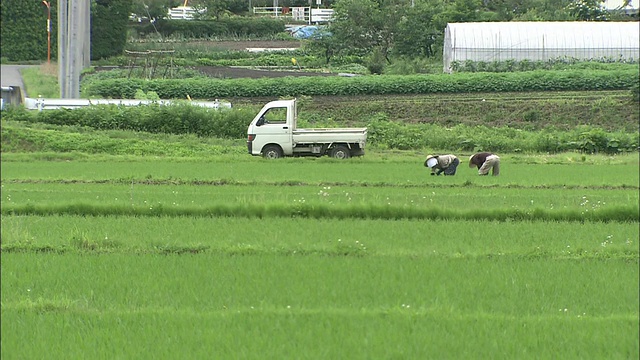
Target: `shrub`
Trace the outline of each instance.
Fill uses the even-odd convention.
[[[375,49],[372,54],[368,59],[366,63],[366,66],[370,73],[376,75],[380,75],[383,73],[385,65],[385,59],[383,53],[379,49]]]

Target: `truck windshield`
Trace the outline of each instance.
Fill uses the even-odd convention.
[[[287,108],[285,107],[280,107],[276,108],[272,108],[266,111],[262,116],[265,120],[264,124],[286,124],[286,120]]]

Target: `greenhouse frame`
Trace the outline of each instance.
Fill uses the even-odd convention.
[[[637,62],[640,56],[640,24],[634,20],[627,22],[485,22],[449,23],[445,30],[443,53],[444,72],[451,73],[453,62],[464,62],[468,60],[479,62],[491,62],[513,60],[545,61],[562,58],[573,58],[586,61],[610,60]]]

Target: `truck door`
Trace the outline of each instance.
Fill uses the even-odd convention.
[[[282,147],[284,154],[289,155],[293,153],[291,136],[292,132],[291,126],[287,122],[287,107],[275,107],[267,110],[256,124],[255,132],[256,134],[256,143],[264,144],[271,143],[277,143]]]

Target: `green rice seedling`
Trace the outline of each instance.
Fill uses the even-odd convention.
[[[390,184],[371,186],[335,185],[331,186],[262,184],[253,183],[229,185],[202,184],[192,181],[168,180],[159,184],[115,180],[103,182],[31,182],[5,182],[2,186],[4,196],[0,201],[6,212],[13,206],[38,205],[42,206],[65,207],[78,213],[93,213],[99,209],[107,214],[125,213],[146,208],[161,209],[168,214],[175,210],[177,214],[209,207],[230,207],[227,211],[252,208],[262,214],[258,208],[265,205],[280,207],[277,213],[284,214],[290,209],[315,205],[319,212],[322,208],[366,207],[372,205],[404,209],[407,214],[413,209],[477,209],[482,210],[503,209],[529,212],[538,209],[551,211],[564,210],[579,210],[583,212],[596,212],[613,207],[635,206],[639,199],[638,192],[630,188],[601,188],[597,186],[572,188],[551,187],[489,186],[478,184],[465,186],[447,185],[426,187],[422,185]],[[276,213],[274,208],[267,213]]]
[[[89,256],[67,255],[9,254],[10,261],[2,261],[3,354],[36,358],[40,354],[56,357],[82,353],[93,357],[142,355],[141,344],[146,355],[176,357],[186,352],[205,355],[203,348],[217,348],[219,357],[235,357],[241,348],[245,358],[283,357],[303,352],[310,358],[340,357],[359,358],[403,356],[413,358],[431,354],[445,354],[449,357],[536,358],[541,357],[624,357],[637,355],[637,293],[638,265],[626,261],[521,259],[506,257],[468,259],[440,257],[429,258],[374,256],[299,256],[249,253],[243,256],[230,256],[223,254],[174,256],[119,254]],[[24,302],[29,296],[38,299],[66,299],[64,313],[54,310],[25,309]],[[342,344],[339,350],[327,350],[326,344]],[[27,275],[19,270],[25,267],[33,269]],[[611,337],[593,336],[604,331]]]
[[[503,160],[501,177],[479,177],[476,170],[461,165],[455,177],[429,177],[428,172],[422,165],[423,159],[416,159],[412,162],[370,162],[363,159],[351,159],[347,161],[317,161],[313,159],[297,158],[273,162],[248,156],[229,159],[238,161],[208,162],[194,161],[184,162],[162,161],[99,162],[91,161],[63,162],[40,161],[26,162],[1,162],[3,183],[9,180],[86,181],[104,181],[110,179],[144,179],[150,182],[165,182],[169,179],[189,180],[214,183],[226,179],[226,181],[287,184],[342,185],[365,184],[371,186],[390,184],[413,186],[438,187],[470,183],[482,186],[498,186],[577,187],[639,187],[640,180],[637,169],[633,164],[593,164],[581,165],[509,163]]]
[[[3,331],[2,358],[155,358],[206,357],[235,358],[286,358],[299,353],[308,358],[550,358],[638,358],[639,228],[637,160],[599,157],[575,164],[563,159],[546,164],[538,157],[524,157],[505,162],[503,176],[479,178],[474,171],[461,167],[456,177],[427,177],[421,164],[401,156],[387,161],[376,158],[350,162],[304,159],[269,162],[256,158],[232,157],[207,161],[152,159],[60,159],[56,161],[4,161],[2,165],[1,319]]]
[[[107,249],[115,253],[155,252],[162,247],[183,247],[201,249],[205,252],[233,253],[239,244],[244,244],[260,254],[275,254],[299,251],[330,253],[338,249],[338,240],[347,245],[364,244],[368,253],[384,256],[445,257],[481,258],[487,256],[525,257],[543,250],[548,258],[615,257],[629,250],[638,257],[638,222],[605,223],[599,222],[532,221],[440,220],[383,220],[348,218],[303,218],[271,217],[262,219],[239,217],[86,217],[56,215],[52,216],[2,216],[3,241],[2,250],[23,242],[14,229],[29,225],[31,239],[25,251],[46,246],[69,248],[69,234],[80,234],[105,248],[102,239],[120,244]]]

